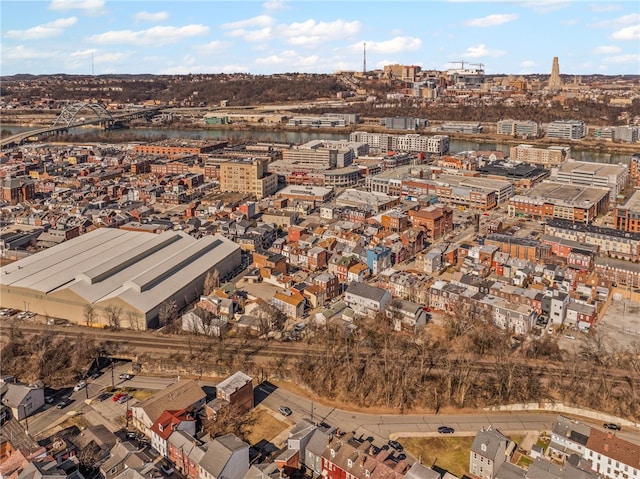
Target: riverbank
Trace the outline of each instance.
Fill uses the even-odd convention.
[[[364,131],[393,134],[403,134],[412,133],[431,136],[442,132],[423,130],[410,131],[388,130],[378,125],[366,124],[336,128],[306,128],[257,123],[257,124],[208,125],[183,121],[175,121],[170,124],[132,124],[131,128],[107,131],[94,127],[72,128],[67,139],[58,141],[75,142],[109,142],[113,143],[136,142],[149,142],[167,139],[197,139],[238,143],[250,141],[296,144],[318,139],[329,140],[345,140],[352,131]],[[524,143],[544,147],[555,145],[569,145],[572,149],[572,157],[577,160],[605,163],[628,163],[631,155],[640,151],[640,144],[607,143],[593,139],[566,141],[551,139],[524,140],[490,133],[476,135],[446,132],[450,139],[451,153],[472,150],[499,150],[508,155],[512,146]],[[1,129],[11,133],[27,131],[33,127],[22,124],[3,124]]]

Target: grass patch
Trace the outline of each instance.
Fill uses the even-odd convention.
[[[130,391],[129,394],[136,399],[140,401],[143,401],[148,398],[152,396],[157,391],[147,390],[137,390],[133,391]]]
[[[542,438],[542,437],[537,440],[536,445],[542,448],[545,453],[550,443],[550,438]]]
[[[399,438],[398,440],[405,448],[409,452],[415,457],[420,459],[421,463],[427,466],[435,464],[460,477],[465,474],[468,474],[469,456],[469,452],[473,443],[474,437],[412,437],[410,438]]]
[[[533,459],[527,456],[523,455],[521,455],[516,465],[523,468],[528,468],[534,461]]]
[[[510,439],[518,445],[518,447],[519,447],[524,439],[525,436],[523,435],[513,435],[509,436],[509,440]]]
[[[252,417],[253,421],[250,432],[246,436],[246,440],[252,445],[264,439],[271,442],[276,436],[289,427],[287,423],[279,420],[270,413],[265,408],[256,408],[250,413]]]

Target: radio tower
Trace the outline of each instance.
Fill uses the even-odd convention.
[[[364,52],[363,59],[363,74],[366,74],[367,69],[366,68],[366,41],[364,44],[364,49],[363,54]]]

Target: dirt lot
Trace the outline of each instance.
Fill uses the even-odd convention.
[[[277,419],[265,408],[259,406],[251,413],[256,421],[251,427],[251,431],[248,435],[247,438],[251,444],[255,444],[264,439],[270,442],[283,431],[289,427],[288,424]]]
[[[406,450],[415,457],[419,459],[422,464],[429,465],[435,464],[460,477],[468,473],[469,465],[469,451],[475,437],[434,437],[422,438],[414,437],[399,440]]]

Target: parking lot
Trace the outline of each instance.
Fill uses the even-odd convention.
[[[628,347],[632,342],[640,343],[640,302],[633,300],[636,298],[630,298],[626,295],[617,300],[611,300],[602,319],[597,323],[597,329],[601,331],[621,346]]]

